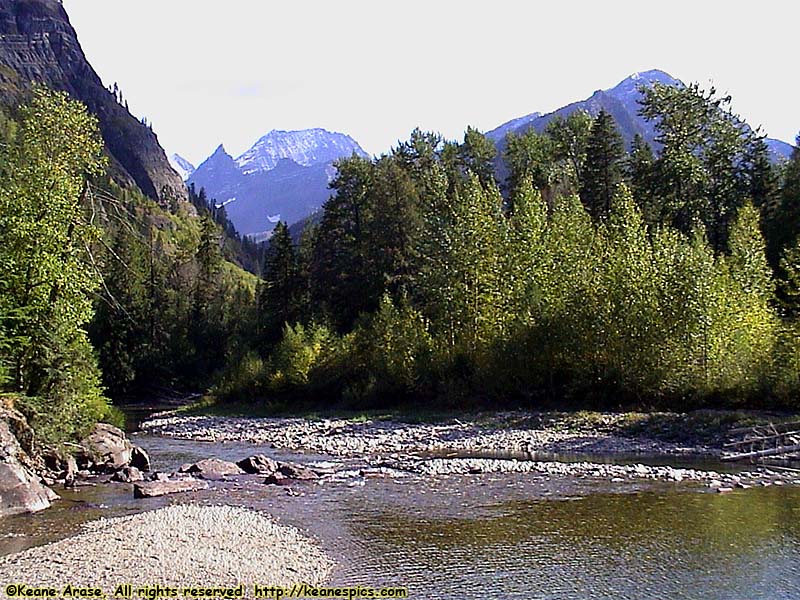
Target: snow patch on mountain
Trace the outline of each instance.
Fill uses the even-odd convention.
[[[172,153],[168,158],[169,162],[172,167],[180,176],[183,181],[188,180],[191,175],[195,172],[196,168],[191,162],[176,153]]]
[[[281,159],[289,159],[302,166],[309,166],[326,163],[355,154],[364,157],[368,156],[355,140],[349,136],[338,132],[329,132],[323,129],[318,128],[298,131],[290,131],[274,130],[262,137],[248,150],[235,160],[237,166],[244,175],[274,169]]]

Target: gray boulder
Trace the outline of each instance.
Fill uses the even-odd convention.
[[[235,463],[215,458],[210,458],[199,461],[188,468],[188,472],[203,479],[212,480],[222,479],[230,475],[239,475],[245,472]]]
[[[134,498],[145,498],[156,497],[176,493],[203,490],[208,488],[207,482],[192,478],[164,481],[155,481],[135,483],[133,489]]]
[[[134,466],[127,466],[129,467],[124,467],[115,473],[111,478],[112,481],[127,483],[131,483],[145,480],[144,476],[138,468]]]
[[[245,473],[252,474],[260,474],[265,475],[273,473],[277,471],[279,467],[278,463],[274,460],[264,455],[255,455],[244,459],[236,463],[238,467],[242,469]]]
[[[81,443],[83,450],[76,456],[78,464],[81,468],[93,467],[94,471],[109,472],[114,472],[129,464],[132,456],[133,447],[123,431],[116,427],[105,423],[98,423],[87,437]]]
[[[15,420],[22,416],[14,411],[3,410],[0,416],[0,517],[22,513],[35,512],[48,508],[53,500],[59,498],[54,492],[42,484],[39,479],[20,461],[28,461],[27,454],[23,451],[6,418],[6,413],[17,413],[10,416]]]
[[[314,480],[320,477],[312,470],[306,467],[292,463],[279,463],[278,471],[288,479],[301,480]]]
[[[264,480],[264,484],[271,485],[282,485],[286,483],[287,479],[280,471],[276,471],[276,472],[268,475]]]

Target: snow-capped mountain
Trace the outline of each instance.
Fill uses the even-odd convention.
[[[320,207],[330,196],[329,183],[335,175],[334,161],[351,155],[368,156],[355,140],[342,133],[329,132],[323,129],[310,129],[299,131],[272,131],[259,139],[251,148],[237,158],[232,158],[222,145],[192,173],[186,182],[205,189],[208,198],[225,207],[227,214],[239,233],[246,235],[257,235],[273,230],[277,216],[290,224],[304,218]]]
[[[336,132],[329,132],[323,129],[318,128],[298,131],[290,131],[274,130],[262,137],[247,151],[234,161],[244,174],[274,169],[280,159],[287,158],[302,166],[331,162],[339,158],[355,153],[361,156],[368,156],[350,136]]]
[[[180,175],[182,180],[185,181],[193,174],[196,169],[192,163],[178,154],[173,152],[168,158],[170,164],[175,171]]]

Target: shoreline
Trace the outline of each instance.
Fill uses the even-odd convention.
[[[719,458],[722,448],[718,440],[708,440],[720,434],[702,436],[688,426],[680,432],[680,415],[665,413],[672,420],[670,433],[679,440],[673,441],[661,438],[649,434],[656,427],[636,413],[578,413],[577,417],[568,413],[508,412],[455,417],[429,423],[389,419],[345,418],[315,419],[299,418],[196,415],[184,415],[170,411],[154,415],[140,425],[143,432],[180,439],[209,442],[249,442],[293,451],[317,453],[338,457],[357,457],[458,452],[471,453],[561,454],[677,456]]]
[[[113,597],[115,587],[122,584],[171,586],[232,587],[245,584],[245,598],[254,584],[290,586],[301,582],[316,586],[327,582],[335,565],[314,541],[293,527],[278,524],[274,518],[258,511],[228,506],[204,506],[178,504],[129,516],[97,520],[85,524],[77,535],[0,558],[0,579],[7,584],[15,583],[24,584],[31,588],[51,586],[62,589],[66,585],[102,589],[108,597]]]
[[[312,420],[300,418],[194,416],[162,413],[141,424],[145,433],[178,439],[215,443],[238,442],[270,446],[274,448],[361,461],[364,473],[374,476],[404,476],[433,477],[497,473],[536,474],[548,477],[592,478],[617,482],[634,479],[678,483],[694,483],[719,492],[773,485],[800,485],[800,472],[779,472],[760,465],[741,465],[721,469],[715,465],[721,454],[729,413],[711,413],[702,417],[660,413],[655,423],[632,413],[534,413],[512,412],[427,423],[412,423],[382,419],[345,418]],[[675,468],[674,463],[688,459],[709,460],[710,466],[697,468]],[[682,439],[682,443],[658,439],[647,431],[654,431]],[[673,459],[673,465],[641,463],[654,458],[662,461]],[[617,459],[615,464],[607,464],[602,459]],[[671,423],[671,429],[664,428],[664,421]]]

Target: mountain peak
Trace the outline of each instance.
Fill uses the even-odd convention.
[[[184,182],[193,174],[196,169],[194,165],[188,160],[175,152],[168,157],[170,164],[173,168],[181,177]]]
[[[221,156],[231,156],[226,150],[224,147],[224,144],[220,143],[214,151],[210,156],[210,157]]]
[[[354,139],[344,133],[332,132],[320,128],[293,131],[273,130],[263,136],[247,151],[236,159],[236,164],[243,173],[247,174],[274,169],[281,159],[290,159],[299,165],[306,167],[329,162],[354,153],[363,156],[368,156]]]
[[[638,72],[631,75],[612,88],[605,91],[611,95],[623,101],[627,99],[638,99],[641,86],[650,87],[657,83],[670,86],[684,86],[683,82],[673,77],[669,74],[658,69],[648,70],[649,71]]]
[[[651,83],[654,82],[658,82],[668,84],[673,84],[679,81],[664,71],[656,69],[646,71],[634,73],[626,79],[631,80]]]

